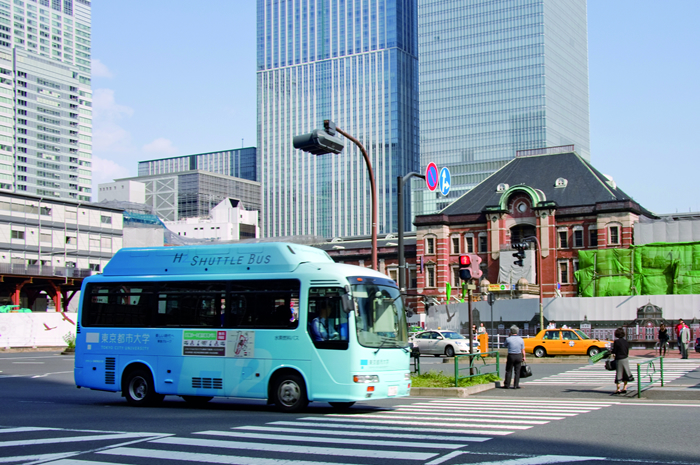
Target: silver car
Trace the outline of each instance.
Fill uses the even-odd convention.
[[[455,354],[469,354],[469,342],[467,338],[458,333],[453,331],[431,330],[418,333],[412,336],[409,341],[413,346],[418,348],[421,354],[432,354],[436,356],[445,355],[452,358]],[[478,341],[474,340],[473,345],[474,349],[474,353],[480,353]]]

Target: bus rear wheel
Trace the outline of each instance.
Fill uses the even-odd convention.
[[[272,392],[273,399],[272,400],[280,411],[290,413],[298,412],[304,409],[308,404],[308,399],[306,391],[306,387],[303,379],[298,374],[284,374],[277,377],[275,380]]]
[[[154,386],[153,378],[149,370],[138,368],[128,373],[125,378],[122,386],[124,395],[129,404],[135,406],[149,406],[154,405],[162,401],[164,396],[156,392]]]
[[[201,405],[205,404],[214,398],[212,397],[214,396],[192,396],[185,395],[181,396],[185,402],[195,405]]]

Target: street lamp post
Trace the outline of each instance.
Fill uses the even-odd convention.
[[[406,181],[415,176],[424,179],[426,176],[415,172],[411,172],[406,175],[397,177],[397,194],[398,228],[398,250],[399,272],[399,288],[401,293],[405,292],[406,288],[406,272],[404,248],[404,209],[403,188]]]
[[[372,227],[371,231],[372,237],[371,250],[372,268],[378,271],[377,246],[377,208],[376,187],[372,165],[366,150],[359,140],[337,127],[334,123],[329,120],[324,120],[324,128],[325,132],[320,130],[315,130],[311,133],[293,137],[293,147],[317,155],[321,155],[329,153],[341,153],[345,143],[334,134],[338,132],[357,145],[363,155],[370,179],[372,208],[371,215]]]

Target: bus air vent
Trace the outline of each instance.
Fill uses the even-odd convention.
[[[105,360],[105,384],[111,385],[115,385],[115,373],[116,359],[113,357],[107,357]]]
[[[223,385],[222,378],[192,378],[192,387],[198,389],[222,389]]]
[[[310,280],[311,286],[339,286],[340,284],[338,281],[334,280]]]
[[[79,334],[81,333],[81,326],[79,322],[76,325],[76,333]]]

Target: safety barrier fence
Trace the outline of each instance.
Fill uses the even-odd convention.
[[[643,362],[637,363],[637,397],[640,398],[642,390],[649,388],[656,382],[660,380],[661,386],[664,387],[663,370],[663,357],[657,357]]]
[[[498,350],[480,353],[461,355],[455,355],[454,359],[455,369],[455,387],[458,387],[460,379],[467,379],[482,375],[494,373],[497,375],[499,374],[499,354]],[[468,357],[469,361],[468,365],[460,366],[460,359],[463,359]],[[487,358],[491,356],[495,357],[495,364],[487,364]],[[460,373],[468,370],[469,375],[461,376]],[[491,368],[495,368],[490,371],[484,371]]]

